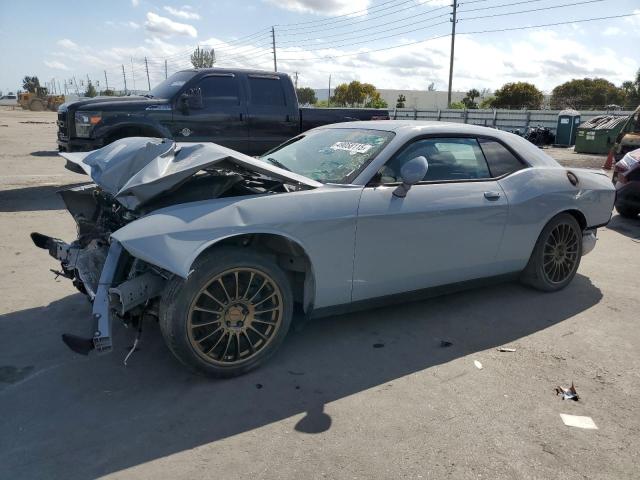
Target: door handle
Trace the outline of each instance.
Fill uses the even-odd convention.
[[[500,194],[499,192],[495,191],[486,191],[488,192],[484,192],[484,196],[487,200],[494,201],[499,199],[501,195]]]

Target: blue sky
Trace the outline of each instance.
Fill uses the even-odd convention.
[[[215,46],[219,66],[273,68],[270,29],[275,24],[279,71],[298,72],[300,85],[326,89],[330,73],[333,85],[355,79],[372,83],[379,88],[425,89],[432,81],[440,91],[447,87],[450,40],[449,0],[268,0],[172,1],[120,0],[87,2],[74,0],[63,2],[40,1],[6,2],[0,3],[0,43],[3,47],[0,91],[17,90],[24,75],[38,75],[42,83],[55,79],[61,86],[75,76],[82,92],[87,76],[104,87],[104,70],[111,87],[123,88],[122,64],[129,88],[146,89],[145,55],[148,59],[152,86],[164,78],[165,59],[169,73],[189,66],[189,54],[196,45]],[[459,22],[457,26],[454,90],[497,88],[507,81],[530,81],[546,92],[568,79],[599,76],[618,84],[633,77],[640,65],[640,2],[636,0],[603,0],[586,3],[582,0],[459,0]],[[638,16],[530,29],[520,27],[634,13]],[[504,32],[463,34],[496,29],[512,29]]]

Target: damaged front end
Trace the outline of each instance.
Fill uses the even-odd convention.
[[[86,295],[92,304],[93,334],[88,338],[64,333],[63,340],[75,353],[88,354],[92,349],[102,354],[112,350],[112,318],[117,317],[127,324],[138,325],[144,314],[157,315],[157,298],[161,293],[170,274],[130,256],[117,241],[110,239],[110,234],[136,218],[136,214],[110,202],[109,197],[95,185],[87,185],[59,192],[77,224],[78,238],[70,243],[35,232],[30,235],[35,245],[46,250],[61,263],[61,270],[55,273],[71,280],[78,290]]]
[[[266,164],[258,160],[214,144],[175,144],[172,140],[135,137],[122,139],[93,152],[61,154],[90,175],[94,183],[64,190],[59,193],[77,225],[77,239],[70,243],[39,233],[32,233],[31,238],[37,247],[45,249],[61,263],[61,270],[53,272],[71,280],[78,290],[86,295],[92,304],[93,331],[89,336],[63,335],[63,341],[74,351],[85,355],[94,350],[100,353],[112,351],[112,324],[114,319],[122,320],[126,325],[139,326],[145,316],[157,317],[160,298],[166,283],[174,274],[131,255],[112,235],[123,227],[150,213],[169,206],[235,196],[272,195],[316,186],[316,182]]]

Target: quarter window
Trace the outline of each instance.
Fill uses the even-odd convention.
[[[279,78],[273,78],[251,77],[248,79],[251,92],[251,102],[253,105],[270,106],[285,106],[286,104],[284,93],[281,82]]]
[[[507,148],[497,141],[489,139],[479,139],[479,143],[486,158],[492,177],[500,177],[514,172],[521,169],[525,168],[521,161],[516,158]]]
[[[476,139],[466,138],[430,138],[416,141],[408,146],[385,165],[380,172],[380,179],[382,183],[395,183],[401,181],[400,171],[403,165],[410,160],[418,156],[424,156],[430,165],[423,181],[446,181],[483,179],[491,177],[486,161]]]

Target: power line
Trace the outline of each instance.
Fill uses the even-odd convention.
[[[342,28],[350,28],[355,25],[372,21],[379,18],[387,18],[403,11],[413,9],[425,5],[424,3],[419,5],[413,3],[409,6],[390,13],[386,13],[382,15],[374,16],[376,15],[367,15],[367,18],[363,20],[355,20],[350,23],[343,25],[326,26],[313,30],[304,29],[304,31],[300,33],[289,33],[285,28],[284,34],[289,36],[304,35],[311,33]],[[446,5],[431,9],[419,14],[403,18],[406,19],[413,18],[440,10],[449,8],[449,5]],[[383,25],[394,23],[403,20],[399,20],[383,23]],[[543,0],[535,0],[539,2]]]
[[[463,35],[491,33],[538,28],[596,21],[631,17],[640,15],[640,13],[631,13],[609,16],[596,17],[584,19],[570,20],[559,22],[526,26],[522,26],[498,29],[463,32],[457,32],[457,35]],[[323,59],[326,60],[338,58],[365,55],[376,52],[390,50],[423,43],[447,37],[451,34],[447,34],[439,35],[422,40],[403,43],[403,44],[369,50],[362,52],[358,52],[310,58],[281,58],[281,61],[302,61]]]
[[[512,12],[485,15],[465,18],[461,18],[460,21],[465,21],[505,16],[514,15],[539,11],[555,9],[564,7],[581,5],[601,2],[606,0],[585,0],[585,1],[556,5],[549,6]]]

